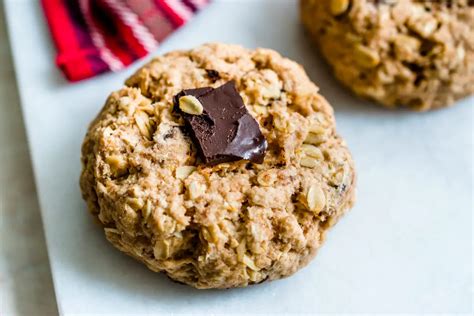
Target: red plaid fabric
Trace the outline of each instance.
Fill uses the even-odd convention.
[[[211,0],[41,0],[43,9],[54,41],[57,49],[56,63],[69,81],[79,81],[109,71],[117,71],[123,68],[154,50],[165,37],[188,21],[195,13],[206,5]]]

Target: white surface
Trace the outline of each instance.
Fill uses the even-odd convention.
[[[2,0],[0,0],[0,118],[0,315],[11,316],[21,315],[50,316],[57,314],[56,304],[39,207],[34,182],[30,158],[21,111],[16,81],[11,79],[15,76],[8,42],[6,26],[3,10]]]
[[[330,233],[327,241],[315,260],[306,268],[290,278],[243,289],[220,291],[200,291],[170,282],[166,277],[150,272],[143,266],[112,248],[87,213],[78,188],[80,145],[88,124],[100,108],[109,92],[119,87],[123,81],[138,65],[120,73],[106,75],[78,84],[67,84],[53,65],[54,53],[37,1],[7,0],[7,11],[24,114],[33,162],[59,310],[63,314],[111,312],[116,313],[193,313],[376,312],[470,312],[472,307],[472,201],[473,99],[466,100],[449,109],[422,114],[384,110],[356,99],[337,84],[307,42],[297,19],[296,1],[220,1],[213,4],[188,25],[166,41],[157,54],[177,48],[187,48],[210,40],[237,43],[250,47],[260,46],[273,48],[303,64],[312,78],[335,108],[339,132],[345,137],[354,155],[359,175],[357,205]]]

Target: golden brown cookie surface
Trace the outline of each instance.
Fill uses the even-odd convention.
[[[125,87],[111,94],[101,112],[89,128],[82,149],[83,171],[81,177],[81,190],[90,210],[103,225],[107,239],[116,247],[146,264],[151,270],[164,272],[173,279],[200,288],[225,288],[243,286],[290,275],[308,263],[321,245],[326,231],[352,205],[354,198],[355,172],[350,154],[344,142],[336,133],[332,109],[300,66],[273,51],[264,49],[248,50],[238,46],[219,44],[207,44],[188,51],[176,51],[156,58],[127,80]],[[233,80],[249,112],[257,121],[269,145],[262,165],[244,160],[208,166],[199,163],[194,144],[183,128],[183,118],[173,111],[173,97],[182,90],[206,87],[218,87]]]

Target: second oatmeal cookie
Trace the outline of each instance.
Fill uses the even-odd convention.
[[[322,53],[333,69],[337,78],[359,96],[372,99],[390,108],[405,107],[419,111],[423,111],[448,106],[458,99],[474,93],[474,2],[470,0],[439,1],[397,0],[330,0],[326,1],[312,0],[300,0],[302,21]]]

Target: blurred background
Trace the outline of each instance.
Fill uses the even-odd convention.
[[[0,0],[0,130],[0,315],[56,315],[57,311],[43,231],[24,128],[8,38],[5,22],[4,3]]]

